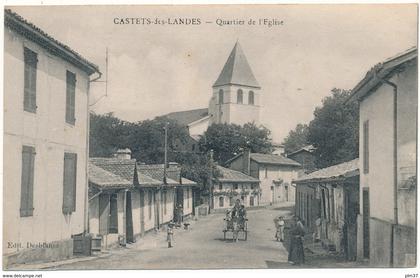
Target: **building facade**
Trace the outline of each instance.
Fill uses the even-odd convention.
[[[287,157],[301,164],[303,172],[305,173],[309,173],[314,171],[317,170],[315,162],[315,156],[313,152],[314,150],[313,146],[309,145],[295,151],[289,154],[287,154]]]
[[[360,104],[360,145],[360,213],[358,223],[359,232],[358,255],[360,259],[368,260],[372,266],[390,266],[399,267],[416,265],[416,212],[417,200],[416,196],[417,182],[416,170],[417,166],[416,156],[417,142],[417,105],[418,101],[417,58],[417,48],[413,48],[376,66],[366,74],[365,78],[359,82],[353,90],[352,99],[358,100]]]
[[[296,193],[295,214],[303,220],[308,231],[315,233],[320,233],[316,236],[321,240],[323,246],[328,250],[335,251],[345,256],[349,260],[356,260],[357,248],[357,216],[359,209],[359,164],[358,159],[350,161],[318,170],[309,174],[304,175],[295,180],[296,188]]]
[[[217,210],[225,210],[233,207],[236,200],[240,200],[242,205],[246,207],[256,207],[261,205],[260,199],[261,199],[260,181],[252,177],[241,172],[219,166],[217,166],[218,177],[214,179],[214,183],[212,193],[213,208]]]
[[[164,225],[176,219],[177,208],[182,207],[182,218],[187,218],[193,214],[193,199],[192,188],[197,184],[180,176],[180,166],[171,162],[166,171],[167,176],[164,180],[163,164],[155,165],[137,164],[135,160],[126,155],[120,156],[118,155],[114,158],[90,158],[89,183],[90,187],[89,210],[89,232],[102,238],[102,247],[107,248],[117,244],[124,244],[136,242],[146,233],[153,230],[158,230]]]
[[[3,243],[4,265],[41,260],[53,260],[67,258],[73,255],[73,243],[72,236],[84,233],[87,229],[87,219],[86,215],[87,197],[88,124],[89,118],[88,107],[90,76],[99,72],[98,67],[84,59],[77,53],[48,35],[41,30],[10,10],[5,10],[4,55],[4,154],[4,191],[3,198],[4,224]]]
[[[295,179],[298,177],[298,173],[301,168],[301,165],[295,161],[279,155],[269,154],[251,153],[247,151],[238,155],[226,162],[228,168],[244,173],[260,180],[261,196],[260,201],[262,205],[270,205],[283,202],[294,202],[295,198],[295,190],[291,183]]]

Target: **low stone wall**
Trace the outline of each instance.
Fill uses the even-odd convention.
[[[412,227],[398,225],[394,227],[394,267],[416,267],[416,230]]]

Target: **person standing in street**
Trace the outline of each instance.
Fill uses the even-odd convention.
[[[275,219],[276,230],[276,234],[275,235],[276,241],[284,242],[284,230],[285,222],[283,217],[281,216]]]
[[[304,257],[303,238],[305,233],[304,228],[304,226],[299,217],[295,217],[295,220],[290,230],[290,243],[288,259],[289,263],[296,265],[299,265],[304,263]]]
[[[173,234],[173,224],[171,223],[170,222],[167,226],[167,236],[168,248],[172,248]]]

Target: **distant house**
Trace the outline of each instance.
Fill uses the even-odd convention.
[[[308,145],[288,154],[287,153],[287,157],[301,164],[303,172],[305,173],[309,173],[314,171],[317,169],[315,163],[314,147],[312,145]]]
[[[227,161],[225,164],[228,168],[247,174],[261,181],[260,187],[261,189],[261,197],[260,202],[264,205],[273,204],[283,202],[294,202],[295,191],[291,184],[292,180],[298,178],[298,172],[301,166],[298,162],[280,155],[256,153],[251,153],[248,151],[240,154]]]
[[[359,137],[360,175],[360,213],[358,221],[358,259],[368,259],[372,266],[414,267],[416,263],[416,230],[417,192],[417,109],[418,102],[417,55],[417,48],[413,48],[375,66],[353,89],[351,99],[359,100],[360,128]]]
[[[98,67],[85,59],[76,52],[10,10],[5,10],[4,15],[4,140],[3,156],[4,161],[3,212],[3,256],[4,267],[14,263],[29,263],[34,260],[40,261],[65,259],[73,255],[73,236],[87,232],[87,220],[86,207],[87,203],[88,127],[89,116],[88,107],[90,76],[100,74]]]
[[[348,260],[356,260],[357,249],[357,216],[359,208],[359,166],[358,159],[321,169],[306,175],[304,175],[293,181],[296,185],[296,191],[295,214],[305,221],[305,225],[309,231],[315,232],[316,228],[316,220],[320,218],[321,224],[321,231],[320,238],[324,246],[330,250],[334,250],[343,254]]]
[[[241,200],[241,203],[246,207],[260,206],[261,191],[259,185],[260,181],[259,180],[241,172],[219,166],[217,168],[219,175],[214,181],[212,196],[213,196],[213,209],[225,209],[232,208],[236,200]]]

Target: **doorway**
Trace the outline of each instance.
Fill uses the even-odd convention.
[[[132,210],[132,201],[131,192],[127,190],[126,197],[126,241],[128,243],[133,243],[134,241],[133,227]]]
[[[367,259],[369,259],[370,255],[369,248],[370,241],[369,228],[370,208],[369,199],[369,188],[363,188],[362,198],[363,204],[362,211],[363,209],[363,257]]]

